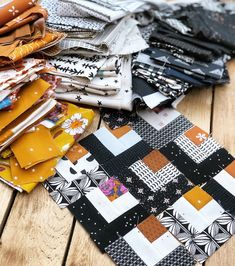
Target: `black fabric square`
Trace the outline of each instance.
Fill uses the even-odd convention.
[[[134,207],[122,215],[120,216],[109,224],[102,230],[100,231],[96,234],[92,234],[91,237],[94,241],[100,250],[103,252],[106,247],[115,241],[121,236],[123,236],[129,232],[149,216],[148,212],[140,205],[139,204]]]
[[[202,188],[216,200],[226,211],[234,216],[235,216],[235,197],[221,185],[216,181],[214,179],[210,179],[205,185],[204,184]]]
[[[92,134],[87,137],[81,140],[79,143],[81,145],[94,156],[97,161],[101,164],[115,157],[99,140],[94,134]]]

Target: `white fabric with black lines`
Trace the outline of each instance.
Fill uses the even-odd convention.
[[[193,142],[184,135],[182,135],[173,141],[179,146],[180,150],[181,149],[193,160],[198,164],[202,162],[208,158],[211,155],[221,148],[221,145],[217,143],[214,139],[210,137],[205,140],[200,146],[195,145]]]
[[[129,56],[124,56],[126,57],[122,57],[121,64],[121,72],[119,73],[122,73],[121,88],[119,92],[116,95],[112,96],[95,96],[91,94],[85,95],[81,93],[77,92],[78,93],[55,93],[56,98],[60,100],[65,100],[73,102],[87,104],[100,107],[105,107],[110,108],[117,109],[121,110],[122,109],[131,111],[133,107],[132,96],[133,98],[132,89],[132,78],[130,68],[131,70],[131,57]]]

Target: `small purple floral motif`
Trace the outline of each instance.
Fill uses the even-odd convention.
[[[110,179],[105,182],[101,185],[99,187],[104,194],[108,197],[110,201],[112,201],[116,199],[127,192],[128,192],[128,189],[115,177],[111,177]]]

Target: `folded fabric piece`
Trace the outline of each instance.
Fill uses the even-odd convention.
[[[45,31],[45,22],[44,18],[40,18],[30,25],[31,24],[26,24],[16,29],[12,32],[6,36],[0,37],[1,51],[3,50],[2,47],[3,49],[2,45],[6,46],[7,45],[11,44],[18,40],[22,41],[18,44],[25,43],[27,43],[32,41],[36,39],[40,39],[40,38],[44,37]]]
[[[19,186],[20,185],[15,185],[13,184],[13,180],[11,172],[10,166],[2,165],[0,163],[0,170],[1,168],[0,176],[0,180],[4,183],[17,190],[20,192],[21,192],[25,191],[29,193],[36,187],[37,183],[30,183]]]
[[[130,70],[131,66],[131,60],[130,55],[126,57],[121,57],[121,66],[115,64],[115,68],[118,72],[117,79],[113,77],[95,77],[91,82],[91,86],[88,82],[79,85],[83,85],[85,92],[81,93],[77,90],[81,88],[74,89],[70,92],[68,88],[61,88],[59,85],[56,91],[56,98],[62,100],[82,103],[100,107],[102,106],[110,108],[132,110],[132,101],[131,78],[131,74]],[[88,92],[98,93],[102,95],[101,91],[105,92],[103,94],[108,96],[103,96],[91,94]],[[109,90],[117,93],[114,95],[107,95]],[[69,81],[68,85],[76,83],[73,79]],[[113,85],[108,84],[111,80]],[[105,80],[107,79],[108,81],[107,86]],[[99,82],[96,86],[96,81]],[[102,83],[102,86],[98,85]],[[118,87],[115,85],[118,84]],[[90,90],[87,92],[85,91]]]
[[[37,0],[24,0],[20,1],[20,2],[16,0],[9,1],[6,2],[8,3],[2,4],[1,3],[1,8],[0,12],[1,20],[0,26],[2,26],[6,23],[18,16],[28,9],[32,7],[36,4]]]
[[[10,116],[8,111],[1,111],[0,116],[1,123],[0,127],[0,131],[2,131],[8,124],[12,122],[18,117],[22,114],[41,98],[46,91],[50,86],[51,85],[41,79],[39,79],[35,81],[24,87],[19,94],[18,99],[19,99],[15,105],[15,108],[11,111]]]
[[[66,77],[71,78],[71,76],[74,77],[78,77],[87,78],[88,80],[92,80],[96,75],[98,71],[106,61],[106,58],[96,56],[89,58],[77,55],[74,55],[70,56],[57,56],[52,58],[47,61],[52,65],[59,71],[60,71],[64,74],[66,74]]]
[[[28,132],[24,134],[11,145],[11,148],[15,156],[10,157],[10,166],[7,170],[7,179],[2,176],[2,181],[7,183],[22,190],[29,192],[35,187],[38,182],[42,182],[55,174],[55,168],[59,160],[75,142],[90,124],[94,115],[92,110],[78,107],[68,103],[63,103],[62,109],[58,110],[59,106],[44,119],[41,124],[33,128]],[[37,143],[35,143],[35,138],[37,138]]]
[[[28,44],[22,45],[18,47],[15,46],[13,51],[10,51],[10,53],[6,53],[5,49],[4,51],[0,53],[0,66],[4,66],[4,65],[13,63],[17,61],[34,52],[39,51],[42,49],[44,49],[56,44],[59,41],[65,37],[65,35],[61,33],[57,32],[46,32],[45,36],[41,39],[36,40]]]
[[[30,24],[35,21],[41,18],[47,19],[47,14],[48,16],[46,9],[44,9],[40,6],[39,5],[35,5],[35,6],[32,7],[32,6],[21,14],[17,14],[17,17],[11,20],[5,24],[1,27],[0,28],[0,35],[2,35],[12,31],[23,26],[27,24]]]
[[[125,17],[116,24],[111,24],[106,27],[103,32],[101,32],[94,37],[89,39],[67,38],[60,43],[60,47],[62,54],[71,54],[71,52],[77,54],[88,54],[111,55],[122,55],[134,53],[139,51],[148,47],[148,46],[144,40],[141,36],[139,31],[137,27],[137,21],[129,17]]]
[[[17,118],[6,126],[1,132],[1,138],[0,151],[4,150],[7,147],[17,138],[31,127],[37,123],[51,111],[56,105],[56,101],[53,99],[48,99],[37,104],[30,108]],[[9,110],[5,112],[11,112],[11,110]],[[17,101],[16,104],[17,106]]]
[[[49,16],[47,22],[48,26],[61,30],[70,31],[78,31],[81,29],[85,29],[93,31],[102,31],[106,25],[107,23],[104,22],[100,20],[95,20],[91,18],[83,18],[75,17],[77,18],[71,17],[72,18],[67,17],[65,18],[59,15],[57,15],[57,12],[58,0],[57,0],[52,3],[51,1],[47,0],[41,0],[41,5],[48,10]]]
[[[37,126],[33,132],[26,133],[15,141],[11,146],[11,148],[21,168],[25,168],[26,169],[32,167],[37,164],[44,161],[60,156],[61,154],[54,141],[50,133],[50,130],[42,126]],[[35,139],[41,140],[39,142],[35,142]]]
[[[16,89],[16,87],[19,88],[19,84],[23,84],[32,78],[33,80],[33,76],[45,68],[45,62],[46,61],[38,59],[28,58],[27,59],[23,59],[14,69],[5,70],[0,72],[0,100],[2,100]]]

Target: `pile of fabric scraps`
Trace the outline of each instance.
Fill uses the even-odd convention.
[[[11,65],[21,59],[28,55],[37,51],[43,50],[56,44],[65,37],[65,34],[55,31],[47,29],[45,22],[47,18],[48,14],[46,10],[39,5],[38,5],[36,0],[24,0],[20,1],[14,0],[9,3],[6,3],[0,10],[1,21],[0,24],[0,67],[4,67],[9,64]]]
[[[233,37],[235,33],[234,25],[235,17],[234,11],[235,5],[225,5],[217,1],[200,1],[193,4],[160,4],[154,12],[155,16],[155,22],[141,28],[141,32],[151,47],[139,53],[133,61],[133,89],[135,93],[141,96],[145,104],[150,108],[160,107],[171,104],[176,105],[183,95],[187,93],[190,88],[208,86],[225,83],[229,81],[228,73],[225,64],[231,57],[234,53],[235,43]]]
[[[133,106],[132,80],[131,67],[131,54],[147,48],[148,46],[145,40],[143,39],[137,26],[138,22],[130,16],[131,13],[149,10],[152,5],[139,1],[119,1],[114,3],[110,1],[63,1],[59,0],[55,1],[43,0],[42,5],[49,10],[48,26],[64,31],[69,35],[56,46],[45,50],[45,53],[49,56],[55,55],[47,60],[57,69],[57,72],[50,73],[61,77],[61,84],[56,91],[56,98],[100,107],[106,107],[118,109],[132,110]]]
[[[30,71],[25,71],[26,78],[20,79],[16,76],[15,80],[20,82],[15,86],[18,92],[13,105],[0,111],[0,180],[20,191],[24,191],[31,192],[38,182],[42,182],[54,174],[54,169],[58,161],[74,143],[80,136],[91,122],[93,117],[93,111],[89,109],[80,108],[69,103],[60,103],[52,98],[53,89],[53,85],[40,78],[30,81],[32,74]],[[40,62],[34,60],[35,67],[31,69],[35,73],[40,67]],[[31,60],[26,60],[25,68],[33,63]],[[8,83],[4,83],[4,85],[13,84],[10,79]],[[45,77],[45,72],[41,77]],[[8,70],[12,72],[17,70]],[[9,79],[9,76],[4,77]]]
[[[234,52],[234,41],[231,37],[235,34],[233,26],[235,5],[229,4],[223,4],[215,0],[203,1],[175,1],[171,4],[161,1],[146,1],[142,0],[136,1],[93,1],[58,0],[54,1],[43,0],[42,5],[49,10],[47,25],[51,28],[66,32],[67,37],[56,45],[44,50],[45,54],[53,58],[48,60],[59,71],[51,74],[61,76],[61,84],[56,92],[56,98],[101,107],[105,107],[117,109],[132,110],[135,104],[147,106],[152,109],[159,109],[172,105],[174,108],[191,88],[209,86],[225,83],[229,81],[226,63]],[[128,73],[132,68],[132,75]]]
[[[2,6],[0,10],[1,19],[0,28],[0,148],[0,180],[20,191],[25,191],[30,192],[38,183],[43,181],[53,175],[55,167],[58,161],[74,143],[91,122],[94,114],[92,110],[78,107],[69,103],[61,103],[56,101],[54,91],[59,82],[59,78],[48,74],[55,69],[51,66],[43,59],[38,59],[32,58],[32,53],[40,51],[54,45],[64,38],[66,34],[47,29],[45,22],[47,18],[47,11],[36,3],[37,1],[24,0],[18,1],[14,0]]]
[[[235,159],[217,141],[178,112],[171,108],[167,108],[159,113],[149,110],[141,110],[135,118],[119,112],[111,112],[103,110],[102,116],[110,127],[104,127],[76,143],[58,163],[55,176],[48,179],[44,184],[50,195],[61,208],[67,207],[87,231],[100,250],[107,253],[117,265],[180,265],[194,265],[196,261],[202,263],[208,258],[235,234],[234,226],[235,218]]]
[[[146,44],[141,36],[137,26],[137,21],[131,18],[128,14],[150,9],[152,6],[142,1],[116,1],[116,4],[111,1],[90,1],[84,0],[80,1],[72,0],[73,1],[60,0],[53,1],[44,0],[40,3],[49,11],[48,26],[65,31],[68,35],[66,39],[61,42],[56,49],[49,49],[48,52],[55,55],[55,53],[69,54],[102,55],[122,55],[134,53],[146,48]]]

